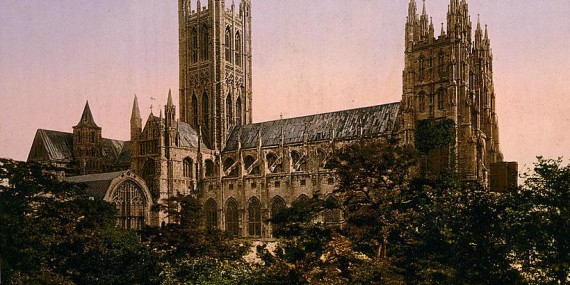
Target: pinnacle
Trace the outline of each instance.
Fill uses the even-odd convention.
[[[136,95],[136,93],[134,99],[133,103],[133,107],[132,112],[131,119],[140,119],[140,112],[138,104],[138,99]]]
[[[173,106],[173,102],[172,98],[171,89],[169,89],[168,97],[167,101],[167,105],[169,106]]]

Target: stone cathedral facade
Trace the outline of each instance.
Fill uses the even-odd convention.
[[[207,227],[224,230],[235,236],[249,238],[271,238],[271,225],[266,222],[274,213],[316,195],[326,199],[336,199],[332,194],[336,184],[334,171],[327,168],[327,161],[344,145],[363,140],[385,140],[396,137],[403,144],[416,144],[419,123],[447,121],[453,124],[453,142],[425,153],[421,169],[425,174],[437,173],[446,169],[456,169],[463,179],[501,188],[516,184],[517,164],[504,162],[499,146],[498,125],[493,84],[492,54],[488,32],[478,22],[473,35],[466,0],[450,0],[446,29],[443,25],[437,37],[424,5],[420,15],[415,0],[411,0],[405,28],[405,64],[401,102],[252,124],[252,93],[251,0],[244,0],[228,9],[224,0],[209,0],[206,7],[200,1],[179,0],[179,113],[174,104],[169,90],[166,107],[157,116],[151,112],[144,124],[135,97],[131,118],[131,136],[129,141],[103,139],[87,103],[80,121],[72,134],[38,129],[28,160],[53,163],[64,168],[72,181],[86,183],[91,194],[115,204],[119,212],[117,223],[124,228],[139,228],[146,224],[155,226],[176,221],[150,207],[176,195],[196,195],[203,203]],[[343,223],[340,211],[329,211],[319,221],[327,223]]]

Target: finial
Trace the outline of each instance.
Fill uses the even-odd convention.
[[[488,33],[487,23],[486,25],[485,23],[485,40],[489,40]]]
[[[423,3],[422,14],[425,15],[427,14],[426,9],[426,5],[425,0],[423,0]]]

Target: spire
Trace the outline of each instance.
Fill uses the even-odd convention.
[[[137,141],[142,130],[142,121],[138,104],[138,100],[136,95],[135,93],[131,118],[131,141]]]
[[[480,49],[481,48],[482,40],[482,31],[480,21],[480,15],[478,15],[477,24],[477,26],[475,32],[475,47],[476,49]]]
[[[173,102],[172,98],[171,89],[169,89],[168,97],[167,102],[167,106],[173,106]]]
[[[441,27],[440,36],[441,36],[445,35],[444,24],[445,23],[441,23]]]
[[[98,127],[94,121],[89,105],[88,101],[87,101],[85,106],[80,120],[77,126],[81,126],[94,127],[98,128]]]
[[[426,5],[425,0],[423,0],[423,2],[422,15],[427,15],[426,9]]]
[[[135,94],[132,111],[131,120],[131,121],[136,120],[140,120],[141,118],[140,112],[138,104],[138,99],[136,95],[137,94]]]

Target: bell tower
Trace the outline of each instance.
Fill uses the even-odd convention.
[[[79,174],[86,174],[99,173],[103,171],[102,150],[102,141],[101,128],[94,121],[88,102],[86,102],[81,118],[78,124],[73,127],[73,153],[76,163],[78,163]]]
[[[433,174],[446,170],[453,170],[458,172],[463,180],[480,181],[486,184],[489,180],[490,164],[502,161],[502,155],[499,149],[498,130],[498,122],[495,111],[495,97],[493,85],[492,62],[492,55],[488,33],[485,28],[485,36],[478,20],[474,38],[472,34],[473,28],[469,13],[467,0],[450,0],[447,15],[447,28],[442,22],[439,36],[435,36],[435,28],[427,13],[424,0],[420,14],[415,0],[410,0],[405,31],[405,68],[403,74],[402,116],[404,125],[402,135],[404,143],[415,145],[421,128],[430,129],[424,126],[441,126],[443,122],[451,122],[454,127],[453,134],[449,136],[453,140],[430,150],[425,155],[424,171]]]
[[[198,129],[202,129],[205,143],[211,148],[217,150],[222,150],[233,126],[252,123],[252,89],[251,34],[251,0],[242,0],[237,7],[233,0],[230,8],[226,8],[225,0],[208,0],[207,6],[202,6],[201,0],[179,0],[179,89],[180,119]]]

